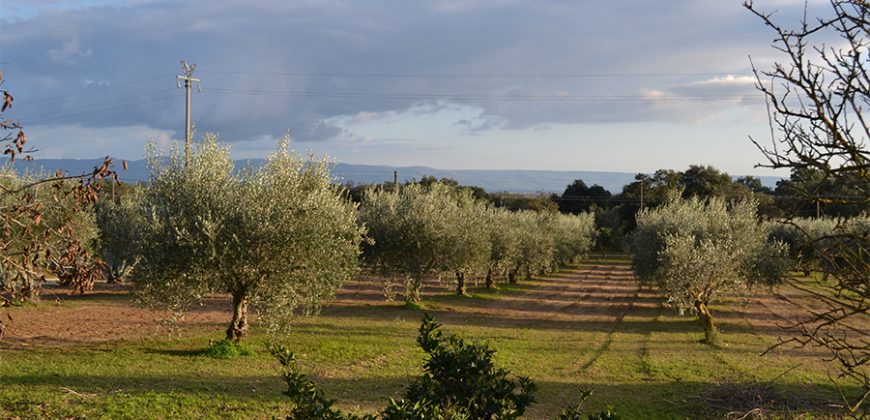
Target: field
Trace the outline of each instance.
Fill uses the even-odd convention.
[[[447,331],[488,343],[497,350],[496,361],[517,375],[530,376],[539,386],[537,401],[527,413],[528,418],[548,418],[576,399],[580,385],[594,390],[586,406],[592,411],[611,404],[625,418],[703,418],[733,416],[761,406],[754,413],[781,416],[833,417],[840,396],[828,377],[828,367],[812,349],[783,348],[760,355],[784,333],[778,326],[810,304],[796,289],[755,290],[714,306],[724,341],[718,348],[698,343],[703,333],[695,318],[677,316],[653,290],[639,288],[625,259],[596,259],[559,272],[493,291],[472,287],[469,298],[453,296],[445,286],[431,281],[424,292],[424,306]],[[248,341],[255,355],[220,360],[202,354],[209,340],[221,339],[230,313],[227,299],[217,295],[170,328],[164,321],[167,315],[133,306],[126,286],[102,285],[85,296],[69,296],[57,289],[45,289],[41,304],[10,309],[12,322],[0,352],[0,417],[81,417],[190,418],[213,417],[261,418],[282,417],[289,408],[277,362],[265,350],[265,337],[255,329]],[[400,398],[411,377],[419,373],[423,355],[414,342],[422,313],[398,302],[386,302],[379,281],[365,276],[346,285],[318,316],[299,319],[286,345],[296,352],[304,371],[342,408],[359,413],[374,412],[391,398]]]

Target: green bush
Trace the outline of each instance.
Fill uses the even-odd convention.
[[[485,344],[471,344],[456,335],[444,335],[432,317],[426,314],[422,321],[417,342],[427,355],[423,374],[411,383],[402,400],[393,400],[376,416],[369,415],[361,417],[344,413],[332,407],[335,401],[326,398],[316,385],[299,372],[294,354],[283,347],[273,347],[272,351],[284,369],[284,377],[289,389],[285,393],[294,402],[294,407],[287,419],[372,420],[379,417],[385,420],[430,419],[445,420],[486,419],[518,419],[535,400],[534,393],[537,387],[531,379],[524,377],[509,378],[510,371],[495,366],[492,359],[496,351]],[[580,419],[582,404],[592,392],[582,388],[580,403],[563,410],[557,418],[561,420]],[[609,408],[591,416],[587,419],[619,419]]]
[[[247,345],[240,343],[236,343],[230,340],[225,339],[211,343],[204,353],[206,356],[223,359],[241,357],[245,357],[254,355],[254,353]]]
[[[533,392],[538,388],[528,377],[508,378],[509,371],[495,366],[492,360],[495,350],[484,344],[469,344],[456,335],[445,336],[431,316],[425,315],[416,341],[427,354],[427,360],[424,366],[424,374],[413,382],[407,390],[403,401],[392,403],[386,412],[395,405],[403,407],[419,404],[431,404],[441,407],[446,414],[465,416],[476,419],[487,418],[512,419],[519,417],[534,400]],[[385,416],[387,418],[405,418],[403,417]]]
[[[330,420],[357,419],[357,417],[343,413],[332,407],[334,400],[327,399],[314,383],[307,379],[305,375],[298,372],[298,366],[294,353],[283,347],[275,347],[270,350],[280,362],[284,370],[284,377],[289,389],[284,394],[291,398],[295,405],[286,419],[292,420],[315,419]]]

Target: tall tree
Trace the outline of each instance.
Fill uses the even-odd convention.
[[[559,206],[559,210],[564,213],[571,213],[576,214],[589,211],[592,207],[607,207],[611,193],[599,185],[587,186],[584,181],[578,179],[569,184],[561,196],[557,199]]]
[[[863,0],[830,0],[830,15],[816,19],[805,17],[795,29],[783,26],[769,14],[757,8],[751,0],[744,4],[775,36],[773,46],[783,57],[768,70],[755,69],[757,89],[765,96],[769,108],[772,137],[770,147],[752,139],[767,158],[766,166],[774,168],[811,169],[820,173],[822,179],[849,180],[855,189],[855,196],[839,198],[845,204],[866,205],[870,200],[870,128],[867,123],[867,106],[870,101],[870,73],[868,69],[868,46],[870,42],[870,4]],[[846,221],[839,229],[840,245],[828,250],[822,258],[832,263],[829,272],[834,281],[822,285],[824,292],[811,290],[828,309],[809,313],[805,321],[797,327],[801,335],[784,341],[801,345],[815,345],[827,351],[830,359],[838,364],[842,377],[850,378],[863,386],[863,394],[853,399],[844,398],[850,411],[858,412],[870,394],[870,348],[865,334],[857,333],[850,325],[855,322],[866,324],[870,305],[870,227]]]
[[[686,197],[696,196],[701,198],[716,197],[724,197],[730,199],[737,198],[737,194],[740,184],[735,185],[729,175],[711,166],[695,165],[691,165],[688,169],[681,174],[680,183],[683,189],[683,196]]]

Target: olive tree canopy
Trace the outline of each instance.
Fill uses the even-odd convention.
[[[386,191],[382,189],[367,189],[360,211],[360,217],[369,229],[369,236],[375,241],[365,248],[365,260],[384,274],[390,276],[402,276],[405,280],[405,296],[408,301],[419,302],[423,279],[427,274],[442,273],[456,276],[456,293],[464,294],[466,276],[485,273],[490,253],[490,247],[485,222],[486,207],[471,195],[470,191],[457,189],[450,185],[438,182],[428,184],[414,183],[404,186],[398,191]]]
[[[683,199],[673,193],[664,206],[639,212],[637,219],[637,228],[631,239],[633,267],[641,282],[656,284],[677,311],[695,313],[705,330],[705,342],[715,342],[716,330],[710,304],[735,289],[758,283],[774,284],[780,280],[785,271],[785,246],[780,243],[768,243],[769,225],[760,223],[756,215],[756,202],[749,200],[728,205],[722,198],[711,198],[707,202],[696,197]]]
[[[226,146],[219,145],[215,137],[208,135],[187,164],[175,148],[167,159],[160,157],[153,149],[149,151],[151,174],[142,200],[141,259],[135,268],[133,280],[144,303],[182,310],[189,304],[201,301],[207,292],[226,292],[232,296],[233,316],[226,333],[228,340],[238,341],[246,334],[248,327],[247,315],[249,307],[255,308],[271,332],[284,331],[295,310],[316,311],[322,300],[330,298],[338,287],[358,271],[359,246],[364,230],[357,224],[355,207],[331,182],[330,168],[326,160],[307,161],[289,150],[289,139],[285,138],[261,168],[236,169]]]

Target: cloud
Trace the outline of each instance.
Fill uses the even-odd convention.
[[[372,121],[378,117],[378,113],[374,112],[362,111],[353,116],[353,124],[366,124]]]
[[[63,42],[63,44],[60,48],[49,49],[47,55],[51,62],[69,65],[73,64],[80,59],[93,59],[93,51],[89,48],[83,50],[81,47],[79,38],[76,37]]]
[[[142,159],[145,141],[154,141],[159,145],[168,146],[173,137],[171,132],[152,128],[144,125],[116,126],[93,128],[86,127],[75,124],[49,126],[32,126],[26,127],[29,143],[34,145],[38,149],[33,158],[40,159],[70,158],[81,159],[90,159],[96,156],[111,156],[124,159]]]
[[[197,64],[203,92],[193,92],[192,117],[199,131],[219,132],[222,140],[249,146],[275,140],[289,129],[298,142],[345,141],[365,128],[386,120],[439,115],[451,117],[418,118],[422,125],[370,139],[410,138],[432,128],[424,124],[446,124],[437,132],[457,136],[475,136],[485,132],[539,128],[555,124],[588,124],[697,121],[751,103],[752,85],[746,82],[749,52],[761,62],[770,55],[770,34],[737,3],[708,0],[589,2],[542,1],[538,2],[443,0],[424,2],[368,1],[364,2],[322,1],[279,2],[259,0],[244,3],[150,0],[63,2],[37,7],[16,1],[15,18],[4,21],[3,50],[9,84],[18,99],[15,115],[43,130],[78,127],[78,131],[142,126],[175,138],[183,137],[184,93],[174,87],[180,59]]]
[[[752,76],[735,76],[730,74],[723,77],[715,77],[713,78],[690,83],[688,85],[701,86],[741,86],[754,85],[756,79]]]

